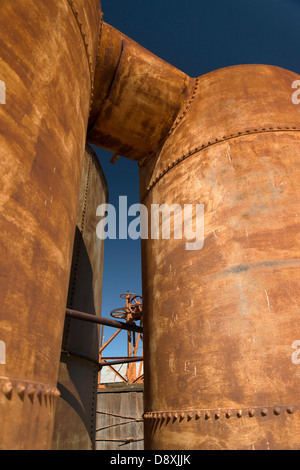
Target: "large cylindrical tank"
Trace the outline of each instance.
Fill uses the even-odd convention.
[[[101,9],[99,0],[40,0],[28,2],[18,0],[0,2],[1,81],[5,82],[6,104],[0,104],[0,182],[0,250],[1,270],[0,289],[1,303],[0,340],[6,349],[0,365],[0,412],[1,418],[0,449],[46,449],[51,447],[58,371],[76,219],[77,202],[93,82],[101,28]]]
[[[179,204],[183,210],[185,204],[204,204],[204,246],[198,250],[185,250],[186,239],[163,239],[143,240],[143,298],[146,312],[144,341],[145,361],[145,446],[151,449],[300,449],[300,370],[293,359],[295,341],[300,339],[299,311],[300,307],[300,198],[298,189],[300,184],[300,111],[292,102],[292,84],[298,78],[296,74],[276,67],[260,65],[244,65],[219,70],[197,78],[190,106],[179,116],[161,150],[150,164],[141,168],[141,200],[151,212],[151,204]]]

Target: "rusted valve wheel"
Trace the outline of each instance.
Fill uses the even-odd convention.
[[[119,296],[123,299],[127,299],[129,296],[130,300],[136,296],[136,294],[127,292],[128,293],[124,293]]]
[[[134,297],[130,299],[130,303],[134,302],[133,303],[130,307],[130,311],[133,313],[135,313],[142,310],[142,297],[138,295],[134,295]]]
[[[129,313],[127,308],[123,307],[121,307],[116,309],[115,309],[110,312],[110,314],[113,318],[122,319],[127,319],[128,313]]]

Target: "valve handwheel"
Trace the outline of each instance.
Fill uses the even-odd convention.
[[[115,318],[122,319],[127,319],[128,313],[128,309],[124,307],[120,307],[120,308],[115,309],[110,312],[110,315]]]
[[[126,306],[115,309],[110,312],[110,315],[115,318],[122,319],[126,319],[126,321],[133,321],[131,320],[139,321],[142,317],[142,296],[127,292],[120,295],[121,298],[126,300]]]

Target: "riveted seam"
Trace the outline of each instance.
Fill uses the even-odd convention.
[[[143,415],[144,420],[171,420],[180,422],[184,420],[188,421],[201,419],[205,420],[216,419],[214,420],[224,419],[228,420],[232,418],[248,418],[274,416],[279,416],[283,413],[290,415],[294,414],[296,410],[299,411],[299,405],[283,405],[277,406],[252,407],[248,408],[230,408],[187,410],[158,411],[146,412]]]
[[[22,398],[26,395],[30,397],[35,395],[40,396],[58,398],[60,395],[60,393],[56,386],[37,382],[24,379],[20,379],[5,377],[0,377],[0,393],[4,395],[7,399],[11,399],[14,393]]]
[[[200,76],[195,79],[195,84],[193,88],[193,91],[189,100],[186,106],[180,115],[176,118],[174,123],[167,135],[167,138],[172,134],[179,125],[183,119],[186,115],[190,107],[196,96],[199,85]]]
[[[194,148],[190,150],[172,162],[157,175],[154,177],[148,186],[145,193],[142,198],[143,201],[147,195],[152,188],[161,180],[163,176],[180,163],[185,160],[189,157],[205,149],[217,144],[230,140],[249,135],[265,133],[270,133],[288,131],[295,131],[299,133],[300,129],[293,127],[284,127],[280,126],[282,127],[257,128],[253,130],[240,131],[234,134],[231,134],[227,136],[223,136],[222,138],[216,138],[212,140],[194,147]]]
[[[77,23],[84,45],[90,74],[90,78],[91,90],[93,89],[93,77],[94,73],[93,69],[91,56],[90,49],[88,42],[86,38],[87,35],[84,30],[82,22],[80,21],[78,9],[77,11],[76,9],[74,0],[67,0],[70,7]]]

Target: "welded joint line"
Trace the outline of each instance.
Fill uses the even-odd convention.
[[[248,130],[229,135],[230,136],[224,136],[221,138],[217,138],[204,144],[197,146],[172,162],[153,179],[148,186],[144,195],[140,200],[144,200],[150,191],[163,177],[167,173],[176,166],[183,161],[197,153],[198,153],[205,149],[220,143],[238,138],[249,135],[258,134],[268,133],[287,132],[291,131],[298,132],[300,131],[300,129],[293,127],[279,127],[275,128],[264,128],[260,129]]]
[[[120,68],[120,65],[123,57],[124,49],[124,40],[125,39],[121,38],[121,49],[120,54],[117,65],[115,69],[113,77],[111,81],[108,89],[107,92],[104,103],[105,103],[108,101],[112,91],[113,87],[115,83],[116,77]]]

